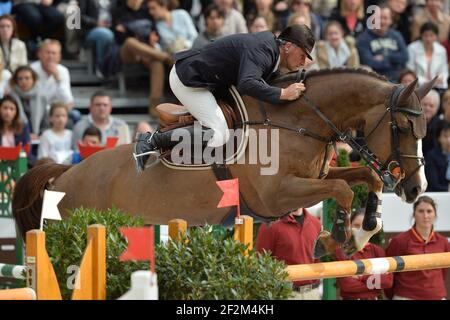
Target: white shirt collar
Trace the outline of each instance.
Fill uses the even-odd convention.
[[[279,67],[281,59],[281,55],[279,55],[277,61],[277,62],[273,70],[272,69],[272,73],[277,71]]]

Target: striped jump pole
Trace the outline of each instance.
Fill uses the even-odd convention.
[[[25,280],[26,278],[26,266],[15,265],[7,264],[0,263],[0,278],[3,277],[13,278],[18,279]]]
[[[357,275],[368,275],[421,270],[450,268],[450,252],[444,253],[438,253],[391,257],[356,260],[351,260],[311,264],[299,265],[290,265],[285,269],[289,275],[289,280],[294,281],[345,277]]]

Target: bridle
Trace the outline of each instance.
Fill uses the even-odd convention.
[[[330,138],[326,138],[316,134],[305,128],[294,127],[281,123],[271,121],[268,117],[263,103],[260,100],[260,110],[264,120],[260,121],[245,121],[239,124],[250,125],[264,125],[296,132],[298,134],[310,137],[328,144],[333,144],[337,141],[342,141],[349,145],[357,152],[370,168],[374,170],[387,188],[393,190],[399,183],[403,184],[407,182],[425,163],[424,157],[400,153],[399,132],[401,132],[394,115],[399,112],[419,118],[424,112],[398,106],[398,101],[401,94],[406,88],[402,85],[397,85],[390,95],[384,114],[365,138],[366,141],[376,130],[387,116],[390,115],[391,145],[391,154],[384,163],[372,152],[368,148],[367,144],[361,144],[354,139],[350,129],[344,132],[339,130],[333,123],[308,97],[305,93],[299,98],[304,100],[307,106],[315,112],[327,125],[335,134]],[[414,159],[418,160],[418,165],[409,175],[405,175],[403,159]],[[305,70],[298,71],[296,82],[302,82],[305,78]]]
[[[366,142],[372,134],[379,126],[384,119],[388,114],[390,115],[391,143],[391,153],[385,162],[380,168],[385,169],[381,172],[386,178],[382,179],[386,187],[393,189],[399,182],[403,185],[423,166],[425,165],[425,161],[424,157],[401,153],[399,143],[399,134],[400,130],[394,115],[398,112],[407,114],[414,117],[420,117],[423,113],[423,111],[414,110],[409,108],[403,108],[398,106],[398,99],[405,87],[400,85],[395,88],[390,97],[386,110],[383,115],[374,127],[365,138]],[[402,159],[414,159],[418,160],[418,164],[414,170],[410,174],[406,176]],[[376,166],[380,165],[379,160]]]

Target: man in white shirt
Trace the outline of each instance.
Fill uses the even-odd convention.
[[[61,102],[68,105],[70,109],[74,104],[74,99],[71,90],[69,70],[64,66],[60,64],[61,58],[61,46],[60,41],[48,39],[43,41],[38,52],[38,56],[39,60],[32,63],[31,66],[38,75],[37,85],[40,91],[46,96],[47,102],[49,104],[56,102]]]

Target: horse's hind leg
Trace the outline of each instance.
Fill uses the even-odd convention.
[[[383,184],[376,174],[369,167],[359,167],[355,168],[331,168],[327,178],[336,179],[338,178],[346,180],[349,185],[353,185],[361,183],[365,183],[368,185],[369,191],[368,199],[362,229],[353,229],[352,232],[353,236],[345,242],[342,247],[345,254],[350,255],[362,249],[372,236],[378,232],[382,228],[381,211],[381,193]]]

